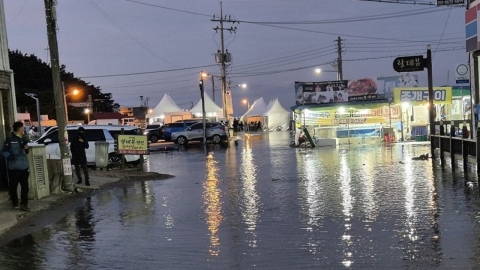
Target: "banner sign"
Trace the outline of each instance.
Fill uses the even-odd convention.
[[[306,121],[313,125],[330,126],[335,126],[347,124],[376,124],[387,123],[391,119],[400,119],[400,104],[395,106],[385,106],[367,109],[359,109],[351,107],[341,110],[337,108],[326,109],[317,111],[311,111],[305,112]]]
[[[126,154],[147,155],[149,154],[148,149],[147,137],[146,136],[138,135],[118,135],[118,154]]]
[[[295,82],[296,105],[311,104],[326,104],[339,102],[354,101],[387,100],[393,100],[394,96],[393,89],[397,87],[414,87],[418,86],[418,75],[403,74],[399,76],[395,76],[372,78],[365,78],[357,80],[326,81],[322,82]]]
[[[393,89],[397,87],[418,87],[418,75],[411,75],[407,73],[399,76],[378,77],[377,82],[378,88],[377,93],[384,94],[386,99],[389,100],[389,99],[393,100],[394,96]]]
[[[348,80],[343,80],[339,81],[335,81],[313,82],[295,82],[296,105],[317,103],[319,104],[323,103],[327,103],[344,102],[348,100],[348,93],[346,88],[348,84]]]
[[[412,105],[419,104],[423,104],[429,101],[428,88],[424,87],[418,87],[414,88],[394,88],[394,103],[406,102],[414,104]],[[452,87],[434,87],[433,90],[434,103],[451,104],[452,100]]]

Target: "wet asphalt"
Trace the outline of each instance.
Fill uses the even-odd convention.
[[[210,145],[206,154],[202,148],[194,147],[162,152],[153,152],[144,170],[174,175],[175,178],[158,181],[128,181],[77,200],[43,225],[8,241],[0,250],[0,269],[273,269],[479,269],[480,197],[476,176],[441,168],[435,162],[411,159],[429,151],[429,144],[357,145],[308,149],[288,147],[291,137],[287,131],[262,134],[238,134],[236,146],[232,140],[228,148]]]

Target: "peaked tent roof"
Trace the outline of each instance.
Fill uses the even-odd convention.
[[[171,98],[168,94],[167,95],[166,93],[157,106],[153,109],[152,113],[147,114],[146,117],[150,118],[151,117],[158,117],[165,113],[166,112],[179,112],[183,111]]]
[[[246,117],[259,116],[261,116],[265,113],[267,106],[263,98],[263,97],[260,98],[254,101],[250,108],[241,118],[242,119]]]
[[[211,113],[216,112],[219,116],[223,115],[223,109],[216,104],[210,97],[207,93],[204,93],[205,112],[207,113]],[[201,98],[198,102],[190,111],[193,114],[202,114],[202,102]]]
[[[274,131],[287,130],[289,125],[290,117],[290,112],[283,108],[278,99],[270,101],[264,114],[264,120],[263,127],[269,131]]]
[[[287,110],[283,108],[278,99],[278,98],[274,100],[272,100],[270,101],[264,113],[264,116],[267,116],[277,114],[290,114],[290,111]]]

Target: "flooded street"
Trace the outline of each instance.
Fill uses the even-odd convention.
[[[230,149],[212,148],[206,158],[201,148],[163,153],[152,153],[147,170],[175,175],[172,179],[157,181],[133,182],[101,192],[84,199],[82,206],[72,211],[56,222],[34,233],[19,237],[0,249],[0,269],[290,269],[431,269],[478,269],[480,265],[480,220],[479,191],[476,177],[466,178],[463,173],[432,166],[432,161],[415,160],[411,158],[430,152],[428,144],[371,145],[333,148],[299,149],[289,147],[290,137],[288,131],[259,135],[240,135],[238,146],[231,143]]]

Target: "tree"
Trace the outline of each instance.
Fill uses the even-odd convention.
[[[34,99],[28,97],[24,93],[34,93],[38,95],[40,100],[40,114],[44,115],[46,114],[52,119],[56,119],[56,115],[53,88],[52,73],[50,66],[34,55],[22,54],[19,50],[9,51],[10,65],[14,73],[14,78],[17,106],[19,112],[36,112],[36,104]],[[87,102],[90,94],[93,102],[92,110],[100,112],[113,112],[115,105],[111,93],[103,94],[101,88],[93,85],[78,78],[75,78],[74,74],[66,71],[66,65],[60,66],[61,78],[65,88],[67,96],[66,98],[67,104],[73,102]],[[85,119],[84,108],[68,106],[69,119],[74,120],[81,120]],[[78,89],[80,94],[77,96],[67,94],[74,89]],[[33,120],[36,120],[36,113],[32,114]]]

